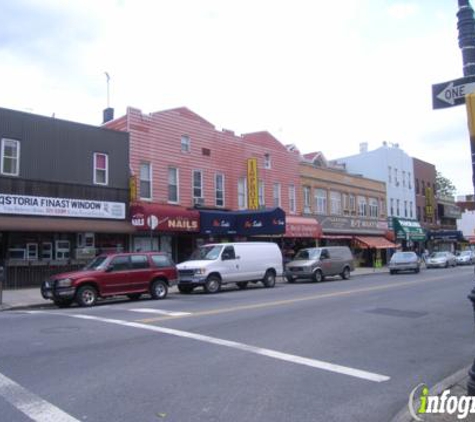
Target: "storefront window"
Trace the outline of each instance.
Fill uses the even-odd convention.
[[[342,206],[341,195],[339,192],[331,191],[330,194],[330,206],[331,214],[337,215],[341,215],[342,213]]]
[[[316,189],[315,192],[315,207],[316,213],[322,214],[326,214],[328,209],[327,204],[327,194],[326,190],[322,189]]]

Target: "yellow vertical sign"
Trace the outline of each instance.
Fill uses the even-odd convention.
[[[130,202],[135,202],[137,199],[138,194],[137,190],[138,190],[137,184],[137,180],[136,176],[132,175],[129,179],[129,198]]]
[[[248,209],[259,209],[258,181],[258,177],[257,158],[249,158],[247,161],[247,175],[248,197]]]
[[[433,193],[432,188],[426,186],[425,191],[425,202],[426,202],[425,206],[426,212],[426,216],[430,218],[433,218],[434,211],[433,206],[434,205],[433,200]]]

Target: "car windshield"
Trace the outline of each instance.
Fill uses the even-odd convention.
[[[463,251],[458,255],[461,256],[471,256],[472,252],[470,251]]]
[[[223,246],[217,245],[206,245],[198,248],[193,252],[190,258],[190,260],[216,260],[219,256]]]
[[[298,251],[294,258],[294,260],[313,260],[318,259],[318,258],[320,254],[320,250],[318,249],[303,249]]]
[[[435,252],[430,255],[431,258],[443,258],[447,256],[447,253],[445,252]]]
[[[95,258],[88,264],[82,269],[85,270],[98,270],[104,268],[104,265],[107,258],[107,256],[102,255]]]
[[[416,257],[415,253],[411,252],[397,252],[393,255],[392,259],[397,260],[402,260],[415,259]]]

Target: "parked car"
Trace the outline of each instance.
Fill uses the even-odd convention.
[[[285,276],[288,282],[291,283],[298,279],[309,279],[318,282],[322,281],[327,276],[331,276],[340,275],[342,279],[348,279],[351,273],[354,269],[354,260],[350,249],[345,246],[305,248],[298,251],[293,260],[286,264],[285,272]]]
[[[420,260],[415,252],[408,251],[402,252],[395,252],[392,256],[388,265],[390,274],[394,274],[401,271],[413,271],[416,273],[420,273]]]
[[[139,299],[142,294],[150,294],[153,299],[164,299],[167,295],[169,287],[177,283],[177,270],[175,264],[167,254],[156,252],[138,253],[117,253],[99,256],[94,259],[82,270],[54,275],[44,282],[41,287],[41,293],[43,298],[52,300],[59,307],[68,307],[75,301],[81,306],[93,306],[99,298],[120,295],[125,295],[134,300]]]
[[[196,249],[190,259],[177,265],[179,276],[178,290],[182,293],[191,293],[195,287],[202,286],[207,293],[215,293],[219,291],[222,285],[234,283],[241,289],[246,288],[249,282],[262,282],[265,287],[274,287],[277,276],[281,276],[283,271],[283,261],[282,254],[277,244],[270,242],[238,242],[233,243],[207,244]]]
[[[441,252],[433,252],[426,261],[426,267],[429,268],[442,267],[446,268],[450,266],[456,266],[457,264],[455,255],[450,252],[443,251]]]
[[[464,251],[458,252],[456,256],[457,265],[470,265],[474,264],[475,260],[475,256],[472,250],[466,250]]]

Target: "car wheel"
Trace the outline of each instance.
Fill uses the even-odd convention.
[[[288,283],[293,283],[295,282],[295,278],[294,278],[290,276],[286,276],[286,279]]]
[[[445,265],[445,268],[448,268],[449,266],[449,262],[447,261]]]
[[[323,275],[321,271],[320,270],[316,270],[318,271],[315,271],[314,276],[314,278],[313,276],[315,282],[319,282],[323,281]]]
[[[151,283],[150,293],[153,299],[158,300],[166,298],[168,291],[168,287],[165,281],[163,280],[156,280]]]
[[[98,296],[97,290],[92,286],[88,285],[86,285],[79,288],[76,294],[76,300],[79,306],[84,307],[90,307],[96,304]]]
[[[239,289],[246,289],[248,285],[248,282],[240,282],[236,283]]]
[[[350,278],[350,271],[349,267],[345,267],[343,271],[340,276],[344,280],[346,280]]]
[[[216,276],[209,276],[204,285],[204,288],[207,293],[216,293],[220,290],[221,286],[221,280]]]
[[[393,275],[397,272],[395,270],[390,270],[390,275]]]
[[[274,272],[270,270],[267,270],[262,281],[263,281],[264,286],[267,288],[271,288],[275,286],[276,280],[276,276]]]
[[[131,300],[139,300],[141,296],[140,292],[135,294],[128,294],[127,297]]]
[[[73,302],[73,300],[71,299],[58,299],[54,300],[54,302],[55,305],[60,308],[65,308],[70,307]]]
[[[193,287],[191,286],[182,286],[178,285],[178,289],[180,293],[186,294],[190,294],[193,290]]]
[[[420,268],[418,267],[414,270],[416,274],[420,272]]]

